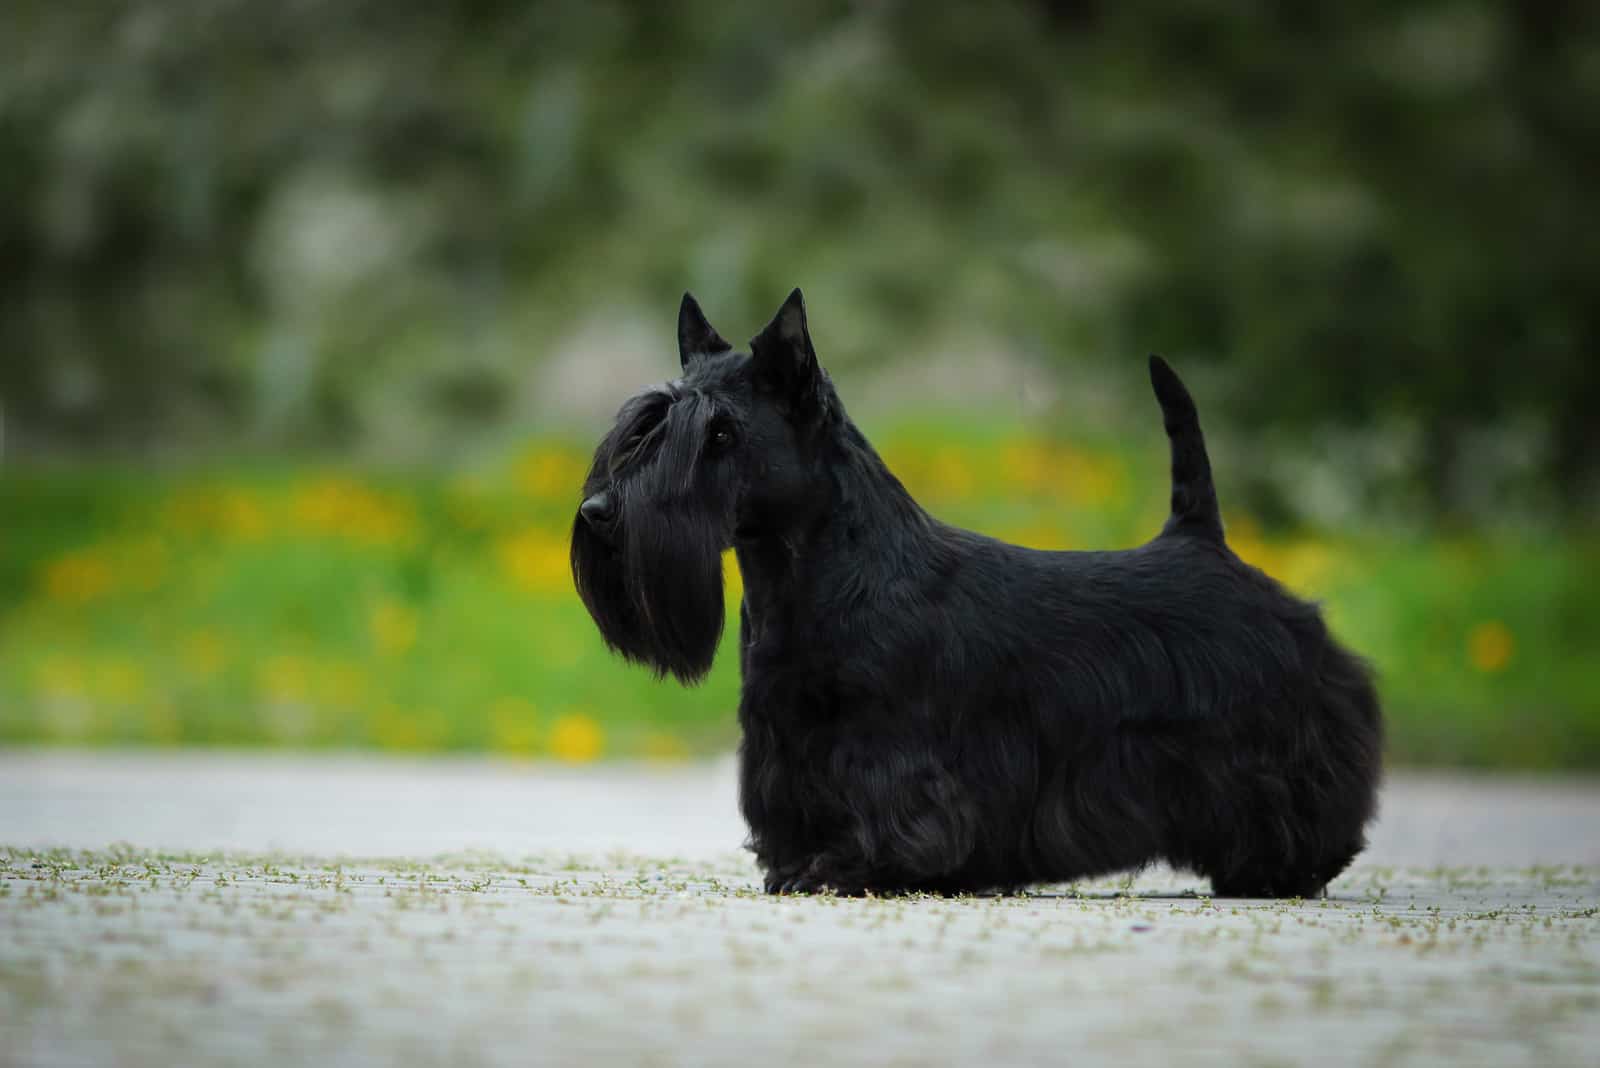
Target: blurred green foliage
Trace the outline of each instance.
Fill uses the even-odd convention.
[[[566,551],[572,487],[585,467],[582,443],[554,439],[531,442],[513,461],[468,477],[370,477],[336,469],[286,466],[165,474],[108,467],[0,477],[0,513],[9,517],[0,544],[0,743],[185,744],[484,750],[581,762],[612,755],[668,759],[723,750],[736,740],[737,659],[725,648],[705,685],[689,691],[608,655],[572,588]],[[1324,598],[1333,627],[1380,669],[1393,759],[1409,763],[1600,769],[1600,679],[1588,657],[1599,644],[1600,546],[1574,539],[1456,538],[1424,542],[1314,533],[1266,535],[1251,515],[1228,515],[1230,544],[1302,594]],[[1019,435],[1011,425],[939,421],[868,427],[907,486],[938,516],[1039,548],[1121,547],[1143,542],[1165,519],[1164,455],[1153,431],[1142,449]],[[729,600],[741,590],[729,556]]]
[[[609,659],[571,590],[564,540],[596,416],[674,367],[670,320],[679,292],[692,288],[730,338],[757,327],[792,285],[804,286],[823,358],[855,412],[873,411],[892,465],[940,517],[1028,544],[1077,548],[1134,544],[1158,526],[1166,481],[1140,355],[1156,349],[1174,358],[1200,397],[1236,548],[1297,589],[1325,598],[1338,630],[1380,666],[1400,760],[1600,768],[1596,517],[1600,515],[1600,147],[1600,7],[1585,4],[1005,0],[984,4],[477,3],[402,7],[370,1],[131,0],[103,5],[13,0],[0,13],[0,740],[478,748],[570,758],[703,752],[732,740],[735,667],[724,657],[703,690],[686,692]],[[944,381],[958,411],[929,408],[928,381]]]
[[[434,447],[521,419],[529,372],[583,320],[634,305],[667,319],[678,291],[694,287],[718,321],[760,323],[789,286],[803,284],[829,339],[828,364],[846,374],[954,342],[978,361],[999,348],[1036,362],[1131,382],[1130,358],[1159,349],[1189,367],[1210,366],[1211,421],[1247,434],[1262,461],[1236,471],[1236,492],[1270,521],[1323,514],[1300,494],[1307,462],[1343,481],[1344,514],[1410,513],[1554,519],[1595,511],[1600,442],[1600,246],[1595,199],[1600,122],[1600,7],[1572,2],[1108,3],[1085,0],[948,4],[479,3],[401,7],[373,2],[177,0],[91,4],[13,0],[0,13],[0,389],[11,451],[365,445],[393,425]]]

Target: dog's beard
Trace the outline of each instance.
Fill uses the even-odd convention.
[[[651,510],[646,519],[643,507],[622,488],[616,518],[602,538],[581,516],[575,522],[572,541],[572,564],[577,589],[609,648],[629,660],[650,666],[659,675],[672,674],[685,684],[698,683],[711,668],[724,624],[724,593],[721,556],[722,532],[716,518],[686,510]]]

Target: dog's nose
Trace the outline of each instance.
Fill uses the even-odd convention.
[[[591,524],[607,522],[614,516],[614,505],[610,494],[606,492],[601,492],[586,499],[580,506],[580,515]]]

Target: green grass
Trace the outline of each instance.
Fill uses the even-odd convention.
[[[608,656],[570,586],[565,537],[585,459],[578,442],[541,439],[502,467],[465,476],[346,473],[311,464],[240,464],[174,471],[98,468],[11,470],[0,481],[0,741],[14,743],[363,747],[409,750],[488,750],[582,761],[608,756],[673,758],[725,748],[735,740],[736,657],[724,654],[703,686],[687,690]],[[1326,605],[1335,629],[1380,669],[1393,755],[1399,762],[1600,769],[1600,676],[1590,664],[1600,644],[1600,553],[1593,538],[1400,540],[1324,532],[1263,536],[1248,516],[1230,515],[1230,539],[1241,554]],[[879,434],[886,457],[930,509],[946,520],[1045,548],[1119,547],[1138,543],[1158,527],[1164,507],[1161,452],[1020,437],[991,425],[912,420]]]

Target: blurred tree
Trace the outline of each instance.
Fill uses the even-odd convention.
[[[1087,0],[956,5],[805,3],[745,9],[706,2],[478,3],[403,10],[373,2],[179,0],[80,5],[18,0],[0,10],[0,376],[10,445],[29,451],[252,441],[328,444],[362,440],[395,409],[454,426],[506,419],[520,371],[584,316],[630,302],[663,308],[689,283],[729,316],[754,321],[797,279],[829,306],[842,367],[889,359],[975,322],[1022,351],[1071,362],[1155,350],[1213,361],[1227,400],[1217,417],[1305,446],[1321,427],[1394,428],[1433,506],[1493,512],[1501,498],[1485,471],[1510,464],[1568,509],[1595,508],[1600,446],[1590,415],[1600,407],[1600,212],[1600,9],[1582,3],[1099,3]]]

